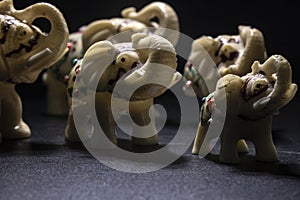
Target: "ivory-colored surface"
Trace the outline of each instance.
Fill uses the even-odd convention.
[[[261,31],[253,27],[240,25],[238,27],[239,35],[228,35],[224,34],[220,35],[215,38],[204,35],[194,41],[191,48],[191,52],[188,60],[184,67],[184,77],[188,80],[186,85],[183,89],[189,95],[190,90],[194,90],[197,96],[201,98],[209,94],[208,84],[215,86],[219,78],[227,74],[234,74],[239,76],[243,76],[251,71],[251,66],[254,61],[265,62],[267,54],[263,35]]]
[[[33,83],[37,78],[41,71],[49,67],[62,57],[66,51],[66,46],[68,38],[68,28],[65,20],[62,14],[57,8],[50,4],[46,3],[36,3],[22,10],[15,10],[12,0],[4,0],[0,2],[0,22],[1,26],[0,33],[0,50],[1,54],[0,59],[0,100],[1,104],[0,109],[0,134],[3,138],[10,139],[15,139],[26,138],[30,136],[30,129],[26,123],[22,120],[22,104],[20,98],[15,90],[15,84],[22,83]],[[38,18],[43,18],[49,21],[51,25],[49,33],[44,33],[36,26],[31,24]]]
[[[67,97],[64,93],[60,92],[66,89],[63,83],[65,76],[69,74],[73,66],[74,59],[81,59],[88,48],[96,42],[105,40],[120,33],[126,33],[126,37],[130,37],[133,33],[145,33],[159,35],[166,38],[174,45],[176,45],[179,37],[179,21],[176,12],[171,6],[164,2],[152,2],[147,5],[137,12],[135,7],[124,8],[121,12],[121,17],[116,17],[109,19],[101,19],[91,22],[85,26],[82,26],[78,32],[72,33],[71,32],[68,46],[69,50],[65,57],[59,61],[44,74],[45,78],[45,83],[48,88],[48,102],[47,113],[51,115],[67,115],[68,111],[67,101]],[[157,22],[153,21],[152,18],[158,18]]]
[[[218,115],[222,114],[226,116],[223,129],[220,136],[221,142],[220,161],[227,163],[238,163],[239,159],[238,152],[247,152],[247,146],[244,140],[250,141],[254,144],[256,153],[256,159],[260,161],[273,162],[278,161],[277,152],[272,139],[272,116],[279,113],[279,109],[289,103],[293,98],[297,90],[297,85],[292,82],[292,70],[288,61],[283,57],[279,55],[273,55],[261,64],[256,60],[252,66],[252,72],[240,77],[236,75],[230,74],[224,76],[218,81],[216,89],[214,93],[206,98],[201,110],[201,121],[194,143],[192,153],[197,155],[200,150],[209,148],[204,138],[210,125],[218,121]],[[226,99],[227,110],[222,110],[219,105],[224,102],[224,99]]]
[[[152,145],[157,144],[158,138],[156,128],[154,122],[147,127],[150,122],[149,109],[153,104],[153,99],[163,94],[166,90],[177,82],[182,76],[176,71],[177,65],[177,59],[175,50],[173,46],[169,41],[162,37],[157,35],[149,35],[145,33],[137,33],[132,36],[132,43],[127,43],[113,44],[108,41],[101,41],[96,43],[89,48],[83,58],[74,67],[69,77],[67,92],[69,96],[69,104],[70,110],[65,134],[68,141],[80,141],[74,123],[72,110],[77,109],[80,104],[75,101],[80,102],[84,96],[85,90],[91,89],[96,82],[97,90],[94,94],[96,97],[96,109],[98,120],[102,128],[106,135],[113,143],[117,144],[117,140],[115,132],[116,124],[113,118],[111,104],[112,92],[117,82],[121,79],[124,93],[113,93],[118,98],[114,108],[118,113],[129,112],[133,120],[138,126],[133,126],[132,131],[132,140],[134,144],[145,145]],[[127,97],[126,89],[134,86],[142,86],[134,92],[132,96]],[[117,105],[122,105],[122,101],[129,101],[129,111]],[[81,81],[80,88],[74,88],[74,81]],[[152,83],[160,80],[166,87]],[[146,134],[152,137],[146,137],[140,138],[140,134]],[[165,67],[158,70],[158,65],[162,65]],[[102,74],[100,81],[97,73]],[[142,129],[146,126],[147,130]],[[125,78],[121,76],[125,74]],[[151,83],[145,85],[143,83]]]

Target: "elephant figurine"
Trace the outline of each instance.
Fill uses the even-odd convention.
[[[12,0],[2,0],[0,3],[0,47],[1,45],[0,67],[0,138],[13,139],[20,139],[29,137],[31,133],[29,126],[22,120],[22,107],[21,100],[15,89],[15,85],[19,83],[33,83],[37,78],[41,71],[52,65],[60,59],[67,50],[66,46],[68,39],[68,28],[65,20],[61,12],[53,5],[46,3],[36,3],[22,10],[15,10]],[[32,24],[36,18],[43,18],[49,21],[51,25],[50,33],[45,33],[37,26]]]
[[[138,12],[136,12],[136,8],[132,7],[126,8],[121,11],[121,17],[116,17],[109,19],[96,20],[82,27],[76,32],[70,34],[70,39],[68,44],[69,52],[59,61],[55,65],[48,69],[44,76],[44,81],[47,86],[48,95],[47,93],[48,100],[47,111],[48,115],[63,116],[68,114],[68,108],[67,97],[65,93],[66,88],[65,81],[73,66],[75,60],[81,59],[85,52],[93,43],[107,39],[119,33],[125,33],[130,41],[130,36],[135,33],[142,32],[146,32],[149,34],[155,34],[166,38],[171,41],[173,45],[176,45],[179,37],[179,21],[176,13],[171,6],[164,2],[152,2],[144,7]]]
[[[224,120],[225,122],[220,137],[220,142],[221,146],[219,158],[221,162],[234,164],[239,162],[238,152],[247,152],[248,148],[245,139],[250,141],[255,145],[256,160],[266,162],[274,162],[278,161],[278,156],[272,138],[272,116],[279,113],[279,109],[289,103],[294,97],[297,90],[297,85],[292,82],[292,71],[289,63],[282,55],[271,55],[262,65],[257,60],[251,65],[252,72],[241,77],[233,74],[228,74],[219,79],[215,91],[206,97],[201,108],[201,120],[192,150],[192,154],[199,154],[200,150],[206,153],[209,148],[209,142],[212,138],[207,132],[212,123],[218,123],[221,115],[225,116]],[[219,106],[225,102],[226,107]]]
[[[94,43],[87,51],[84,56],[73,68],[70,74],[67,87],[67,92],[69,100],[69,107],[70,109],[65,134],[66,141],[80,141],[74,122],[73,111],[79,106],[74,104],[82,94],[86,93],[87,88],[92,88],[89,86],[96,78],[95,107],[98,120],[100,125],[107,137],[112,143],[117,144],[116,129],[116,123],[113,117],[111,101],[113,94],[117,97],[117,102],[116,107],[124,101],[129,102],[129,111],[127,110],[135,123],[140,126],[132,126],[132,143],[138,145],[154,145],[158,143],[158,138],[156,128],[153,122],[149,127],[150,117],[149,110],[153,103],[154,98],[161,95],[181,79],[181,74],[176,71],[177,65],[177,59],[175,50],[171,42],[159,35],[143,33],[137,33],[132,36],[132,42],[119,43],[114,44],[107,40]],[[127,87],[136,86],[141,86],[135,91],[131,97],[127,97],[119,93],[112,93],[117,83],[121,78],[125,93]],[[147,133],[152,137],[139,137],[143,131],[140,127],[147,126]],[[81,88],[73,88],[76,81],[83,81]],[[95,74],[102,70],[102,75],[99,80]],[[121,107],[116,109],[119,114],[124,112]],[[161,65],[167,66],[161,70],[157,67]],[[158,82],[162,84],[154,84]]]
[[[183,89],[186,94],[190,94],[191,90],[193,90],[199,98],[205,97],[214,89],[219,78],[227,74],[234,74],[240,76],[242,76],[250,72],[252,63],[256,60],[263,62],[266,60],[267,56],[264,39],[262,32],[257,29],[250,26],[240,25],[238,27],[239,35],[220,35],[215,38],[205,35],[195,40],[192,44],[191,50],[189,58],[184,67],[183,74],[187,81]],[[210,84],[211,88],[208,87]]]

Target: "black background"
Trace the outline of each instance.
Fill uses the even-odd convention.
[[[180,31],[194,39],[204,35],[216,36],[220,34],[237,34],[237,25],[250,25],[261,30],[264,34],[267,51],[269,56],[275,54],[280,54],[288,59],[293,69],[293,79],[299,86],[300,73],[299,64],[299,52],[298,50],[300,34],[298,28],[300,18],[298,8],[295,1],[272,1],[268,2],[262,1],[236,1],[184,0],[163,0],[167,3],[172,6],[177,13],[180,23]],[[154,1],[146,0],[89,0],[79,1],[47,0],[46,2],[53,4],[63,13],[67,22],[70,32],[76,31],[80,26],[85,25],[95,20],[107,18],[118,17],[122,9],[127,7],[134,6],[139,10],[147,4]],[[17,86],[20,95],[31,95],[39,90],[43,91],[46,89],[41,80],[41,76],[34,84],[21,84]],[[34,3],[43,2],[36,0],[14,0],[15,8],[22,9]],[[178,66],[180,72],[183,66]]]

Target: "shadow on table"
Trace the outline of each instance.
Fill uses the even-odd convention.
[[[9,153],[11,153],[7,155],[11,156],[23,154],[31,155],[43,152],[48,154],[46,155],[56,154],[60,152],[66,152],[70,150],[74,150],[77,152],[79,151],[85,153],[90,158],[94,158],[88,151],[84,145],[80,142],[66,142],[62,144],[52,143],[44,143],[32,141],[29,137],[29,139],[15,140],[4,140],[0,146],[0,156]],[[133,145],[130,140],[122,139],[118,139],[118,143],[120,148],[126,151],[137,153],[149,153],[155,151],[164,147],[165,145],[160,144],[148,146]],[[180,157],[170,165],[173,165],[181,164],[187,162],[189,161],[182,157]],[[116,154],[113,154],[114,159],[123,159],[125,158]],[[177,156],[172,152],[168,152],[170,156]],[[108,150],[102,150],[108,152],[107,155],[112,155]],[[82,154],[78,155],[82,157]],[[130,158],[127,159],[130,161]],[[110,159],[112,158],[107,158]]]
[[[231,166],[235,167],[238,171],[245,172],[263,172],[272,174],[277,175],[300,177],[300,164],[296,163],[287,163],[289,164],[278,162],[274,163],[270,163],[266,162],[256,161],[255,157],[252,155],[241,154],[240,157],[240,163],[238,164],[232,164]],[[206,159],[214,162],[220,164],[229,165],[223,163],[219,161],[219,155],[213,154],[207,154]]]

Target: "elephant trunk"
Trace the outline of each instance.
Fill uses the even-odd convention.
[[[2,0],[0,3],[0,12],[1,14],[9,12],[13,10],[15,10],[13,6],[13,0]]]
[[[124,86],[129,88],[132,87],[137,87],[137,89],[132,96],[130,100],[142,100],[156,97],[162,94],[172,84],[177,81],[180,76],[176,73],[177,61],[175,50],[172,44],[167,40],[159,36],[155,35],[148,36],[144,33],[139,33],[132,36],[133,47],[138,50],[136,51],[141,54],[148,50],[149,55],[147,60],[144,65],[140,68],[136,69],[122,80]]]
[[[237,60],[235,65],[238,70],[235,71],[235,74],[241,76],[246,75],[244,74],[249,73],[251,65],[252,65],[254,60],[256,60],[260,62],[264,62],[266,59],[266,54],[264,38],[262,33],[258,29],[252,28],[248,26],[239,26],[239,33],[241,38],[245,45],[245,48],[243,53],[241,57]]]
[[[115,28],[111,20],[98,20],[91,23],[86,27],[85,28],[82,35],[82,38],[83,48],[85,52],[90,46],[96,42],[101,41],[107,39],[110,35],[114,34],[114,30]]]
[[[283,57],[279,55],[273,55],[262,65],[259,66],[257,63],[253,65],[253,71],[259,71],[265,73],[267,77],[271,77],[275,79],[274,88],[269,95],[261,99],[254,103],[254,108],[259,108],[264,109],[266,113],[275,112],[279,109],[287,104],[294,96],[297,90],[297,85],[292,82],[292,72],[291,67],[288,61]]]
[[[16,18],[27,23],[34,28],[35,28],[39,35],[36,39],[36,44],[32,51],[28,53],[25,59],[29,59],[26,65],[31,73],[31,77],[28,77],[28,82],[32,82],[37,76],[40,71],[38,70],[44,69],[49,67],[58,61],[67,51],[67,46],[69,31],[66,22],[61,12],[54,6],[50,4],[46,3],[37,3],[23,10],[18,11],[16,10],[12,13]],[[51,28],[49,33],[43,33],[37,28],[32,24],[37,18],[45,18],[50,22]]]
[[[174,9],[167,4],[162,2],[154,2],[146,6],[141,10],[138,12],[136,12],[136,9],[132,7],[125,9],[122,11],[122,15],[124,18],[128,18],[132,19],[137,20],[144,23],[148,26],[151,27],[155,27],[156,29],[153,34],[156,34],[166,38],[175,46],[177,44],[179,36],[179,22],[178,17]],[[154,22],[152,19],[157,18],[158,22]],[[172,31],[169,30],[174,30]]]

